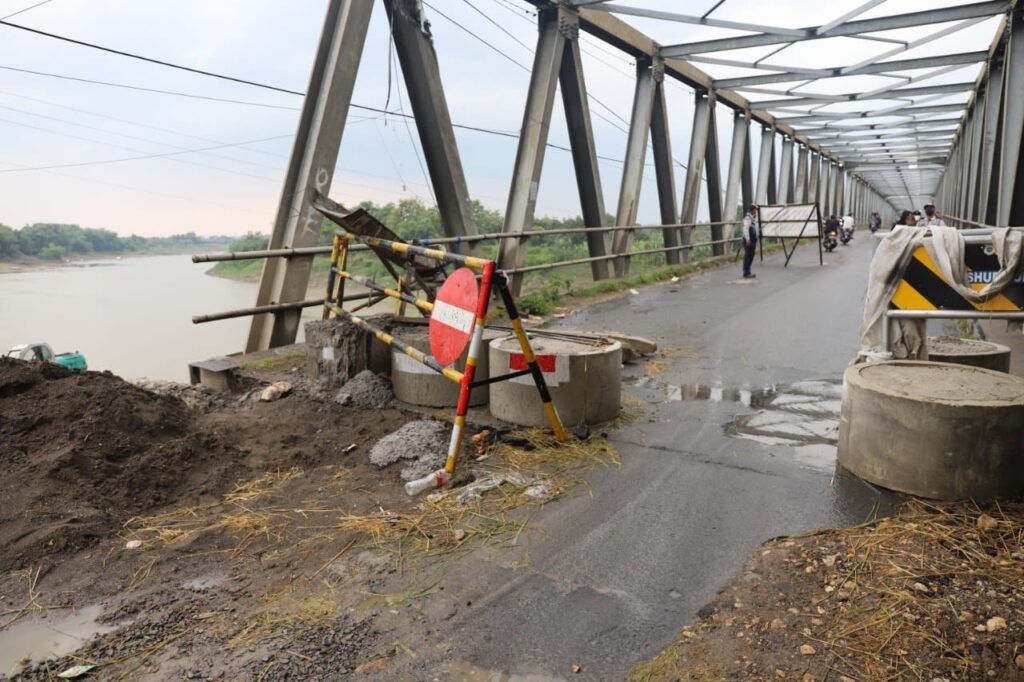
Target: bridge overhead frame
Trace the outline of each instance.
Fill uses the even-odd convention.
[[[672,265],[686,260],[704,185],[715,254],[724,254],[742,208],[752,203],[818,201],[824,213],[851,214],[862,223],[876,210],[889,220],[899,210],[935,197],[949,214],[992,224],[1024,223],[1024,171],[1020,147],[1024,125],[1024,32],[1018,0],[991,0],[920,12],[861,18],[886,0],[870,0],[823,25],[796,29],[746,24],[711,17],[724,2],[716,2],[702,17],[653,10],[601,0],[524,0],[538,9],[538,37],[499,250],[499,267],[516,271],[525,261],[531,232],[556,87],[561,90],[584,222],[592,277],[596,280],[628,274],[646,151],[653,148],[665,259]],[[328,191],[371,10],[377,0],[331,0],[270,247],[279,249],[309,246],[319,232],[308,220],[310,190]],[[385,7],[447,237],[477,234],[429,28],[429,12],[419,0],[379,0]],[[605,225],[605,207],[579,45],[581,31],[632,57],[638,66],[614,226]],[[825,68],[778,65],[770,57],[797,42],[842,36],[885,45],[881,53],[855,64]],[[695,90],[693,126],[681,203],[676,194],[664,82],[669,77]],[[310,258],[269,259],[261,282],[258,307],[304,299]],[[621,15],[744,31],[748,34],[664,46],[623,20]],[[946,38],[981,21],[1004,16],[989,50],[958,51],[928,57],[900,58],[902,52]],[[293,342],[299,319],[295,310],[255,316],[247,348],[254,350]],[[874,90],[837,95],[813,89],[817,81],[855,75],[882,76],[894,82]],[[720,106],[734,111],[728,166],[722,169],[715,112]],[[918,84],[975,63],[984,66],[977,80]],[[879,32],[946,23],[944,27],[907,42],[879,36]],[[695,65],[699,63],[747,68],[749,75],[716,79]],[[728,51],[762,46],[772,53],[752,62],[731,58]],[[758,132],[759,156],[754,169],[750,136]],[[966,104],[951,101],[966,92],[972,93]],[[516,292],[522,287],[521,272],[512,279]],[[793,82],[787,90],[764,86]]]

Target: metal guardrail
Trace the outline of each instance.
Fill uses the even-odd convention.
[[[892,309],[884,312],[881,334],[881,346],[883,351],[890,351],[891,325],[892,319],[953,319],[990,320],[999,319],[1024,321],[1024,311],[976,311],[954,310],[908,310]]]
[[[561,228],[503,233],[490,233],[460,237],[447,237],[425,240],[411,240],[409,244],[415,246],[425,246],[473,244],[486,241],[519,240],[549,236],[620,232],[637,230],[696,229],[706,227],[741,225],[742,220],[726,221],[626,226]],[[660,247],[607,255],[564,260],[503,270],[507,274],[521,274],[602,261],[611,261],[639,256],[690,251],[698,248],[739,243],[740,237],[736,236],[723,239]],[[306,257],[332,254],[333,245],[299,248],[269,249],[233,252],[221,252],[192,255],[192,263],[201,263],[278,258]],[[312,299],[303,301],[271,304],[216,313],[193,316],[192,321],[196,324],[247,316],[313,307],[323,305],[323,299]],[[364,244],[352,244],[349,252],[370,251],[369,247]],[[370,293],[345,297],[345,301],[369,299]]]
[[[433,239],[412,239],[409,244],[424,246],[457,244],[471,244],[484,241],[495,241],[575,234],[610,233],[625,231],[665,229],[691,229],[724,225],[741,225],[741,220],[730,221],[626,226],[567,228],[558,228],[547,230],[535,230],[503,233],[489,233],[459,237],[445,237]],[[329,255],[332,250],[331,244],[317,247],[272,249],[232,252],[217,252],[209,254],[197,254],[192,256],[193,263],[259,259],[275,257],[289,258],[316,255]],[[708,243],[700,243],[678,247],[663,247],[663,251],[693,248]],[[350,247],[350,252],[367,251],[370,247],[360,244]],[[607,256],[611,258],[628,257],[641,254],[634,252]]]

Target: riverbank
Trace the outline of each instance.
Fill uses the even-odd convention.
[[[15,260],[0,260],[0,274],[7,272],[27,272],[65,267],[85,266],[100,261],[133,259],[156,256],[191,255],[198,248],[214,250],[220,250],[226,248],[229,242],[178,248],[157,249],[141,251],[96,252],[55,259],[45,259],[29,256],[22,256]]]

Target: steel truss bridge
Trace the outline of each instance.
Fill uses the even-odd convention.
[[[710,226],[712,253],[723,256],[732,240],[737,208],[754,203],[819,203],[823,213],[850,213],[863,222],[873,210],[888,218],[933,198],[946,216],[967,225],[1024,225],[1022,134],[1024,127],[1024,17],[1018,0],[990,0],[899,14],[900,0],[868,0],[821,25],[801,27],[767,26],[719,18],[730,0],[670,3],[673,10],[653,9],[654,0],[529,0],[538,13],[536,47],[501,235],[478,235],[430,29],[430,10],[419,0],[379,0],[386,13],[446,236],[468,250],[486,238],[499,241],[498,265],[513,275],[514,288],[520,287],[530,237],[556,91],[561,91],[589,254],[573,263],[588,263],[595,280],[628,273],[636,229],[660,229],[667,264],[687,262],[693,248],[693,226]],[[310,201],[315,192],[329,192],[371,16],[378,0],[330,0],[268,251],[258,295],[246,350],[257,350],[294,342],[322,220]],[[579,44],[583,31],[636,61],[636,80],[615,224],[608,226]],[[694,89],[693,123],[681,201],[674,181],[665,80],[674,79]],[[824,46],[840,40],[858,40],[866,57],[850,64],[786,64],[786,50],[810,40]],[[661,221],[658,226],[637,226],[638,201],[648,145],[652,148]],[[663,45],[629,22],[658,26],[660,36],[691,24],[722,36]],[[987,49],[959,50],[961,32],[987,21],[996,27]],[[729,159],[720,159],[715,111],[724,106],[733,116]],[[696,222],[704,185],[709,221]],[[872,87],[843,85],[871,75]],[[700,15],[674,10],[704,5]],[[750,145],[760,144],[755,169]]]

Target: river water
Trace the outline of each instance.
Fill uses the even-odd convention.
[[[188,255],[167,255],[81,262],[53,268],[25,271],[0,273],[0,353],[17,344],[46,340],[57,353],[78,350],[85,355],[90,370],[108,370],[129,380],[142,377],[188,381],[188,362],[243,350],[250,317],[193,325],[191,315],[254,306],[257,284],[207,276],[208,264],[193,264]],[[319,315],[319,309],[308,309],[305,315],[311,319]]]

